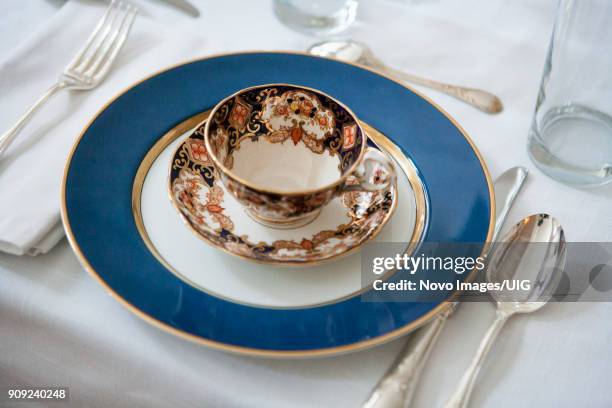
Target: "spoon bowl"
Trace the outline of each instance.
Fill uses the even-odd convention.
[[[564,232],[557,220],[546,214],[538,214],[527,217],[517,224],[498,242],[494,244],[487,262],[486,280],[490,283],[501,285],[501,290],[489,292],[497,303],[497,310],[495,319],[485,335],[470,366],[462,378],[456,391],[444,408],[466,408],[477,377],[486,356],[505,323],[510,317],[517,313],[529,313],[540,309],[551,297],[561,278],[561,272],[565,265],[566,251]],[[524,280],[530,283],[530,287],[520,291],[503,283],[513,280]]]
[[[359,63],[363,65],[374,67],[383,65],[378,59],[374,57],[373,53],[365,44],[355,41],[335,41],[331,40],[313,44],[308,50],[308,52],[314,55],[336,59],[347,62]],[[372,66],[372,62],[378,62],[378,64],[374,63]]]
[[[530,282],[530,288],[526,290],[510,290],[504,285],[500,291],[491,291],[490,294],[500,307],[522,313],[532,312],[540,308],[550,299],[562,276],[559,272],[565,263],[565,239],[563,230],[557,220],[546,214],[538,214],[524,219],[507,232],[501,242],[494,243],[487,265],[486,278],[488,282],[501,284],[505,281],[516,280],[526,280]]]

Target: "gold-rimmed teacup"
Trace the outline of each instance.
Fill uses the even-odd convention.
[[[381,151],[367,146],[367,136],[353,113],[344,105],[330,96],[312,88],[286,84],[267,84],[244,89],[226,98],[214,107],[204,130],[204,138],[207,151],[218,172],[223,185],[246,209],[253,218],[264,225],[279,228],[295,228],[306,224],[315,219],[323,207],[336,196],[349,191],[361,191],[372,192],[384,190],[394,183],[396,175],[390,159]]]

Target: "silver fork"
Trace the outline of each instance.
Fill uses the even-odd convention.
[[[60,76],[57,83],[47,90],[36,102],[18,121],[15,125],[0,137],[0,158],[19,132],[41,106],[60,90],[89,90],[100,84],[109,71],[111,66],[127,38],[137,12],[137,8],[122,1],[113,0],[87,41],[86,45],[82,48],[64,70]]]

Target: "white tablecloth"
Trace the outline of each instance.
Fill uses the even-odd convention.
[[[358,405],[388,367],[403,344],[401,340],[368,351],[339,357],[305,361],[275,361],[229,355],[197,346],[157,330],[128,313],[83,271],[65,241],[49,254],[35,258],[0,255],[0,386],[69,385],[73,407],[199,407],[203,406],[256,407],[352,407]],[[358,21],[347,35],[368,42],[385,61],[418,74],[493,91],[504,100],[505,112],[491,117],[437,92],[421,89],[455,117],[474,139],[485,158],[494,177],[515,164],[529,167],[532,175],[508,220],[513,222],[532,212],[550,212],[563,223],[570,241],[612,241],[611,188],[585,191],[568,188],[545,177],[534,168],[526,155],[525,144],[553,18],[555,0],[454,0],[403,1],[363,0]],[[530,316],[521,316],[508,323],[483,370],[473,397],[474,406],[505,407],[529,406],[536,407],[612,407],[612,397],[608,377],[612,355],[611,305],[606,303],[556,303]],[[145,17],[196,32],[208,39],[210,53],[246,49],[303,49],[314,40],[288,30],[274,19],[269,1],[195,0],[203,14],[195,21],[157,1],[139,1]],[[454,389],[494,313],[492,305],[487,303],[464,304],[448,324],[429,362],[415,404],[421,407],[440,406]],[[0,56],[33,33],[63,4],[59,0],[2,1],[0,5]]]

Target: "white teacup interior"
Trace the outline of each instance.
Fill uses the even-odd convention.
[[[264,85],[244,90],[226,99],[216,107],[204,133],[211,155],[232,176],[257,188],[283,193],[299,193],[322,189],[333,184],[349,173],[360,158],[366,139],[353,114],[331,97],[314,90],[290,85]]]
[[[312,152],[304,143],[295,144],[290,140],[280,143],[273,143],[260,139],[256,142],[246,139],[241,142],[241,147],[233,152],[233,171],[235,175],[260,187],[276,191],[287,192],[317,189],[333,183],[341,176],[339,168],[340,160],[338,155],[332,156],[326,153],[321,154]]]

